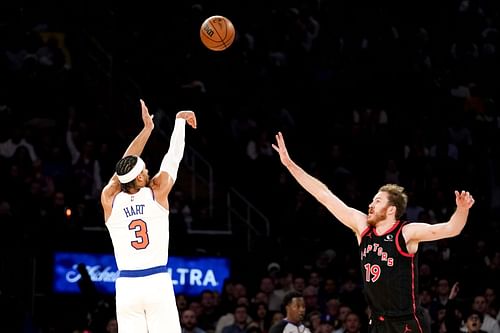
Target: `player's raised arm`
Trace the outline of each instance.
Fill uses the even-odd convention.
[[[128,147],[122,157],[133,155],[140,156],[143,151],[146,144],[154,128],[153,115],[150,115],[147,107],[142,99],[140,101],[142,118],[144,125],[143,129],[140,132],[133,140]],[[103,189],[101,196],[101,202],[103,206],[108,205],[110,200],[120,191],[120,182],[116,173],[116,171],[111,178],[108,183]]]
[[[179,111],[176,116],[174,128],[172,133],[169,148],[162,161],[159,172],[154,176],[151,182],[151,187],[154,191],[158,202],[165,205],[167,204],[167,197],[175,182],[177,177],[178,169],[184,153],[185,143],[185,123],[189,124],[194,130],[197,126],[197,122],[195,114],[193,111]]]
[[[276,136],[276,144],[272,144],[272,147],[278,152],[282,163],[301,186],[317,199],[322,204],[341,222],[353,230],[359,238],[360,234],[363,232],[367,225],[367,219],[366,214],[348,206],[329,190],[326,185],[321,182],[307,173],[291,159],[288,153],[282,133],[278,132]]]
[[[125,152],[123,157],[127,156],[132,155],[140,156],[141,155],[148,140],[154,128],[153,115],[149,114],[148,109],[143,100],[140,100],[141,106],[141,110],[142,118],[144,125],[143,129],[141,131],[138,135],[131,143]]]
[[[411,251],[410,247],[416,251],[418,243],[424,241],[432,241],[440,239],[453,237],[459,235],[463,229],[467,221],[469,211],[475,202],[473,197],[468,191],[455,191],[456,203],[456,209],[448,222],[434,224],[420,223],[411,223],[406,225],[403,230],[403,234],[406,240],[409,250]]]

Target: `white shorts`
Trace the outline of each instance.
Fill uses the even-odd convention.
[[[164,272],[142,277],[119,277],[116,281],[116,305],[118,328],[120,333],[181,333],[181,328],[172,281],[168,273]]]

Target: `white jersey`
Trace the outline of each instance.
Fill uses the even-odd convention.
[[[169,211],[155,201],[152,189],[148,187],[144,187],[134,194],[130,194],[123,192],[118,193],[113,201],[111,214],[106,222],[106,227],[108,228],[113,245],[117,266],[119,270],[138,270],[167,265],[169,244]]]

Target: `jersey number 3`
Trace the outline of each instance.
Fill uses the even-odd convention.
[[[131,241],[131,246],[137,250],[144,249],[149,245],[149,241],[147,225],[146,222],[140,219],[136,219],[136,220],[131,221],[129,225],[129,230],[133,230],[135,233],[136,240]]]

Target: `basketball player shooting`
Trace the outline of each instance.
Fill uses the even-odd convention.
[[[403,222],[399,220],[406,210],[407,200],[403,187],[393,184],[388,184],[381,187],[369,205],[367,214],[348,206],[335,195],[321,182],[307,173],[292,160],[288,154],[283,135],[279,132],[276,136],[276,144],[271,145],[279,154],[281,161],[298,183],[322,204],[342,223],[354,231],[360,248],[360,257],[362,276],[364,283],[364,291],[371,315],[369,332],[374,333],[411,333],[420,333],[428,331],[429,325],[423,324],[423,315],[417,303],[418,289],[416,257],[419,243],[457,236],[465,226],[468,217],[469,209],[475,204],[471,193],[464,191],[455,191],[456,209],[449,221],[435,224]]]
[[[123,156],[116,165],[116,172],[102,191],[101,202],[104,212],[105,223],[110,235],[119,272],[119,276],[116,281],[116,305],[117,319],[120,333],[158,333],[163,332],[180,333],[181,329],[171,277],[167,272],[169,237],[169,210],[168,195],[176,180],[179,165],[184,153],[185,139],[185,123],[189,124],[192,128],[196,128],[196,117],[192,111],[181,111],[177,113],[169,148],[162,161],[159,171],[151,180],[145,163],[140,156],[154,128],[153,118],[145,104],[141,99],[142,119],[145,126],[131,143]]]

